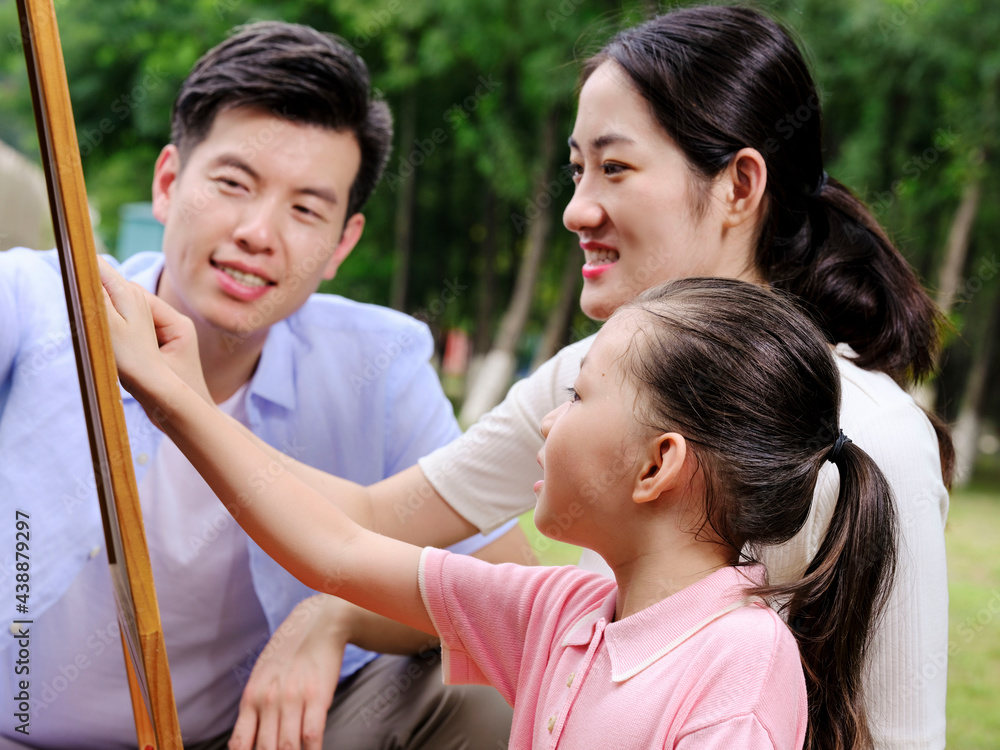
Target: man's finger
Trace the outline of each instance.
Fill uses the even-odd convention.
[[[302,734],[303,750],[322,750],[323,737],[325,729],[327,713],[329,709],[329,704],[323,706],[323,701],[315,699],[306,703],[302,724]]]
[[[229,750],[253,750],[258,720],[257,711],[253,708],[245,708],[241,706],[239,712],[235,725],[228,744]]]

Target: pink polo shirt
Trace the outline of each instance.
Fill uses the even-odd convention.
[[[762,581],[763,567],[725,568],[646,609],[613,623],[617,589],[613,580],[572,567],[525,567],[511,564],[495,565],[428,547],[422,554],[419,581],[423,599],[443,643],[445,683],[493,684],[514,708],[510,748],[599,748],[621,750],[659,748],[739,750],[801,750],[808,722],[806,692],[797,645],[789,629],[769,607],[743,599],[742,588]]]

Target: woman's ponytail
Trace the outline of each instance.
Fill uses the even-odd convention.
[[[757,265],[772,285],[797,295],[805,311],[832,343],[848,343],[857,355],[856,364],[862,368],[885,372],[901,383],[922,379],[933,371],[944,319],[909,265],[864,204],[836,179],[826,178],[822,189],[811,195],[782,196],[782,202],[774,206],[757,248]]]
[[[876,625],[884,609],[893,582],[897,551],[897,518],[889,484],[872,459],[860,448],[847,441],[833,458],[840,472],[840,490],[826,537],[803,577],[795,583],[762,589],[758,594],[785,602],[784,609],[801,651],[810,709],[806,750],[858,750],[874,747],[864,707],[863,675],[865,660]]]

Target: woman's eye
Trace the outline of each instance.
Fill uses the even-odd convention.
[[[615,176],[622,173],[625,169],[623,165],[615,163],[604,163],[602,166],[603,171],[606,176]]]
[[[574,387],[568,387],[565,389],[571,402],[575,402],[580,401],[580,397]]]
[[[576,163],[570,163],[563,166],[564,172],[573,180],[577,182],[583,173],[583,166]]]

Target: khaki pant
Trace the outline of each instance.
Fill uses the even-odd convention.
[[[494,688],[483,686],[446,686],[442,684],[440,654],[434,651],[413,657],[384,655],[367,665],[339,686],[328,715],[323,748],[331,750],[507,750],[513,711]],[[188,746],[184,750],[225,750],[230,734],[226,733],[212,740]]]

